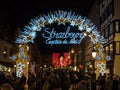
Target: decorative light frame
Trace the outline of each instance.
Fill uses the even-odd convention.
[[[17,38],[15,42],[20,44],[25,43],[31,42],[34,43],[34,39],[36,36],[36,31],[41,31],[43,27],[44,28],[47,25],[51,25],[53,23],[58,23],[58,25],[62,24],[65,25],[66,23],[70,23],[70,26],[74,26],[72,27],[77,26],[78,28],[78,30],[83,31],[91,38],[91,40],[93,43],[94,44],[98,43],[103,44],[105,43],[105,41],[104,37],[100,35],[100,31],[99,33],[97,29],[95,26],[90,20],[85,17],[79,15],[75,15],[75,12],[69,11],[70,12],[59,10],[57,11],[48,13],[48,15],[45,15],[37,17],[36,18],[31,20],[28,25],[27,24],[24,28],[24,30],[21,35]]]
[[[98,50],[97,51],[99,52],[96,58],[98,60],[100,60],[103,56],[103,51],[102,53],[103,47],[102,45],[106,42],[103,36],[101,36],[94,24],[88,19],[85,17],[79,15],[75,15],[75,12],[69,11],[70,12],[59,10],[57,11],[56,11],[48,13],[48,15],[45,15],[37,17],[36,18],[31,20],[28,25],[27,25],[23,28],[24,30],[21,35],[17,38],[15,42],[21,44],[30,42],[34,43],[34,38],[36,37],[36,33],[37,31],[41,31],[43,27],[44,28],[47,25],[51,25],[53,23],[58,23],[58,25],[62,24],[65,25],[66,23],[70,23],[70,26],[74,26],[72,27],[77,26],[78,28],[78,30],[83,31],[91,38],[91,42],[94,44],[98,44],[99,46]],[[106,58],[105,56],[106,60],[110,60],[110,56],[106,56]]]
[[[59,10],[57,11],[56,11],[48,13],[48,15],[42,15],[31,20],[23,29],[24,30],[21,35],[20,34],[18,38],[17,38],[15,42],[22,45],[27,43],[30,42],[34,43],[34,39],[36,36],[36,32],[39,31],[41,32],[42,28],[43,28],[47,25],[50,25],[54,23],[58,23],[59,26],[61,24],[66,25],[66,23],[68,23],[73,27],[75,26],[79,29],[77,30],[83,31],[91,38],[91,42],[94,44],[99,45],[99,48],[97,48],[98,54],[96,58],[98,60],[104,59],[103,58],[104,57],[103,52],[103,48],[102,44],[105,44],[106,41],[105,41],[104,37],[100,35],[100,31],[99,33],[98,30],[95,26],[88,18],[78,15],[75,14],[75,12],[69,11],[70,12]],[[20,57],[24,60],[28,59],[27,58],[25,55],[24,50],[19,51],[21,52]],[[109,56],[105,56],[104,60],[105,59],[108,60],[111,58]],[[13,57],[13,60],[16,60],[17,58],[17,57],[15,54]]]

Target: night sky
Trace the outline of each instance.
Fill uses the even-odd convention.
[[[71,10],[75,12],[84,16],[87,16],[95,0],[2,0],[4,1],[0,1],[0,14],[1,12],[0,16],[6,18],[8,21],[10,23],[17,27],[19,26],[20,27],[24,27],[24,25],[28,23],[30,20],[31,19],[42,14],[46,14],[51,11],[60,10],[65,10],[69,11]]]
[[[81,14],[79,15],[86,16],[87,18],[88,13],[89,13],[92,6],[95,0],[2,0],[4,1],[0,1],[0,19],[4,21],[4,20],[12,27],[13,27],[15,31],[18,27],[22,28],[29,23],[29,21],[37,16],[49,13],[50,11],[63,10],[68,11],[72,10],[72,11],[77,13],[75,14]],[[38,31],[35,41],[37,41],[38,46],[41,50],[43,53],[47,53],[52,51],[53,52],[66,52],[70,50],[72,45],[52,45],[54,46],[49,45],[45,45],[44,40],[40,38],[40,34]]]

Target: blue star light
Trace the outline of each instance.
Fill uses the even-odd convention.
[[[82,31],[83,30],[83,26],[78,26],[78,30]]]
[[[74,21],[72,21],[70,25],[74,27],[76,25]]]
[[[12,60],[16,60],[17,58],[16,54],[15,56],[14,54],[11,58]]]

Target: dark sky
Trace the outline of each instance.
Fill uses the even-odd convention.
[[[60,10],[64,10],[68,11],[73,10],[71,11],[78,13],[76,14],[81,14],[82,16],[86,16],[87,18],[88,13],[89,13],[92,6],[95,0],[2,0],[4,1],[0,1],[0,19],[3,21],[5,21],[11,25],[12,28],[13,26],[16,30],[17,27],[23,28],[26,24],[28,24],[31,19],[42,14],[46,14],[50,12],[51,11]],[[39,45],[38,45],[43,52],[54,51],[58,52],[61,51],[60,49],[63,49],[63,51],[67,51],[69,50],[71,46],[67,45],[68,46],[64,45],[51,46],[45,45],[43,43],[43,45],[38,42],[42,41],[38,39],[40,38],[36,38],[39,40],[37,40]],[[48,49],[47,50],[47,51],[44,50]],[[59,51],[58,49],[59,48]]]
[[[47,14],[48,12],[60,9],[61,10],[65,10],[69,11],[71,10],[84,16],[87,16],[95,0],[2,0],[4,1],[0,1],[0,13],[1,13],[0,17],[4,17],[6,20],[6,18],[10,21],[8,22],[14,25],[14,26],[18,26],[22,27],[30,21],[30,19],[35,18],[35,17],[40,15],[41,14]]]

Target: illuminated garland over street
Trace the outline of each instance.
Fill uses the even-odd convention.
[[[21,35],[16,39],[16,43],[26,43],[30,42],[34,43],[34,39],[36,36],[36,31],[41,31],[41,29],[45,27],[47,25],[51,25],[53,23],[58,23],[58,25],[62,24],[65,25],[66,23],[70,23],[70,26],[74,26],[72,27],[77,26],[78,28],[78,30],[83,31],[88,34],[88,36],[92,39],[90,40],[94,43],[93,44],[99,43],[101,44],[105,43],[104,37],[100,35],[100,34],[97,30],[97,29],[93,23],[88,19],[85,17],[84,17],[77,15],[71,11],[70,12],[58,10],[59,11],[52,12],[54,13],[50,13],[47,15],[45,15],[37,17],[36,18],[31,20],[31,22],[27,25],[25,26],[24,31],[23,33],[22,31],[22,35]]]
[[[21,44],[30,42],[34,43],[34,39],[36,36],[36,31],[41,31],[41,29],[45,27],[47,25],[51,25],[53,23],[58,23],[58,25],[62,24],[65,25],[66,23],[70,23],[70,26],[74,26],[72,27],[77,26],[78,28],[78,30],[82,31],[88,35],[91,39],[91,41],[93,44],[97,44],[99,45],[98,52],[99,52],[97,57],[95,58],[98,60],[100,60],[103,56],[103,48],[102,44],[106,43],[105,42],[105,41],[104,37],[100,35],[100,32],[98,32],[96,27],[95,26],[90,20],[85,17],[83,17],[79,15],[74,15],[76,14],[71,11],[70,12],[58,10],[59,11],[52,12],[54,13],[50,13],[47,15],[45,15],[37,17],[34,19],[32,19],[30,23],[26,26],[25,25],[24,32],[22,32],[22,36],[21,34],[16,40],[16,44],[17,43]],[[110,57],[108,56],[105,57],[106,60],[110,60]],[[80,39],[81,38],[82,39],[85,37],[81,35]],[[73,39],[72,44],[76,44]]]

